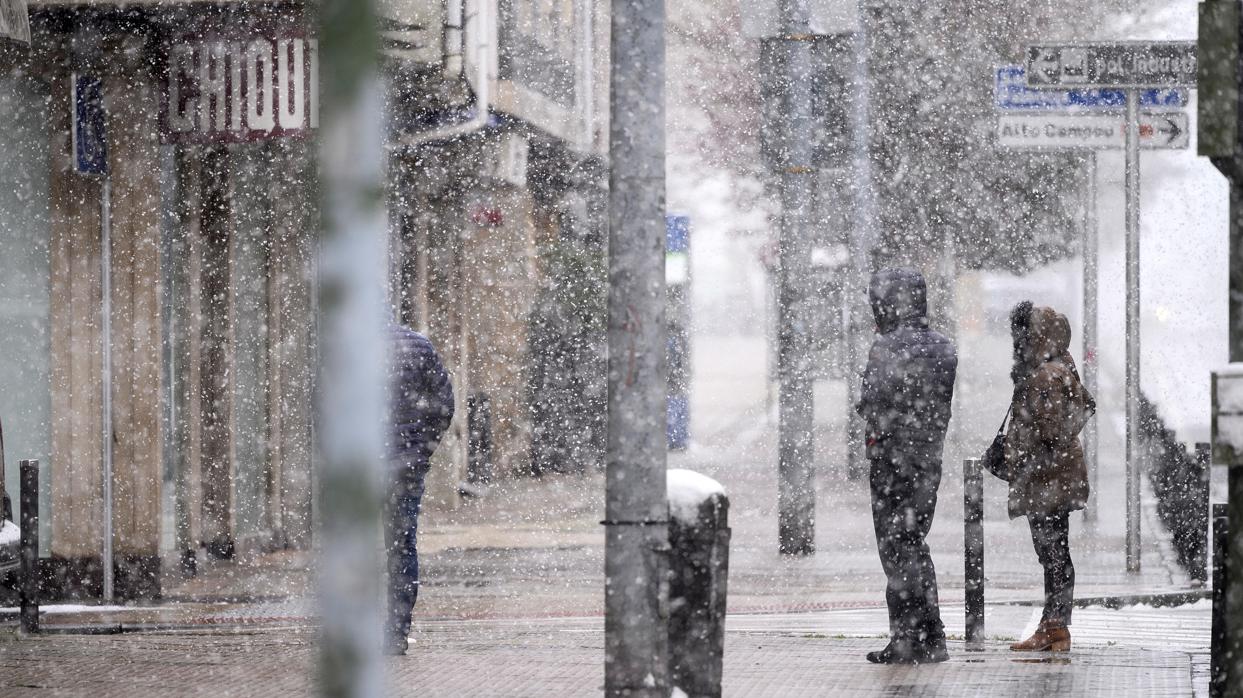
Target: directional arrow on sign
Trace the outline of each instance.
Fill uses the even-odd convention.
[[[1185,129],[1180,128],[1174,119],[1169,116],[1161,116],[1159,120],[1164,122],[1164,126],[1157,126],[1157,132],[1168,135],[1166,142],[1166,147],[1175,147],[1173,145],[1185,131]]]

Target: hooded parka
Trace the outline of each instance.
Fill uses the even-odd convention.
[[[1025,318],[1020,315],[1011,319],[1016,348],[1015,387],[1011,410],[1011,419],[1005,436],[1005,461],[1010,475],[1008,509],[1011,518],[1030,515],[1051,515],[1084,508],[1089,494],[1088,476],[1082,447],[1078,435],[1095,410],[1095,401],[1081,382],[1069,349],[1071,334],[1068,318],[1050,308],[1033,306]]]

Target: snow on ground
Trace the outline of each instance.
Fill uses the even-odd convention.
[[[39,609],[40,613],[47,614],[93,613],[108,612],[133,611],[135,607],[131,606],[105,605],[61,604],[52,604],[46,605],[40,604]],[[20,607],[0,607],[0,613],[20,613]]]

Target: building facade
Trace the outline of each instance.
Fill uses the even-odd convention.
[[[208,560],[311,546],[314,514],[313,384],[315,348],[314,270],[317,229],[314,142],[318,111],[318,48],[303,2],[30,3],[30,45],[0,39],[0,270],[0,415],[7,447],[5,482],[15,491],[18,458],[40,459],[41,540],[49,594],[94,596],[102,592],[104,540],[111,533],[117,596],[157,596]],[[529,471],[532,436],[529,365],[531,310],[549,279],[538,258],[541,239],[560,239],[573,208],[598,195],[603,65],[601,10],[593,1],[440,0],[385,4],[385,65],[392,87],[391,288],[395,316],[431,335],[452,369],[462,404],[433,476],[431,505],[453,506],[483,449],[467,415],[489,416],[491,465],[499,475]],[[101,97],[104,152],[90,153],[96,126],[81,119],[95,85]],[[106,164],[107,175],[79,171],[90,156]],[[104,521],[104,479],[112,489],[111,525]],[[561,28],[573,16],[576,35],[567,41]]]

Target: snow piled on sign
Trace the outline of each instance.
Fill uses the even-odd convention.
[[[667,493],[670,515],[684,524],[692,524],[696,522],[701,504],[715,494],[725,495],[724,487],[714,479],[693,471],[684,469],[668,469],[667,474]]]

